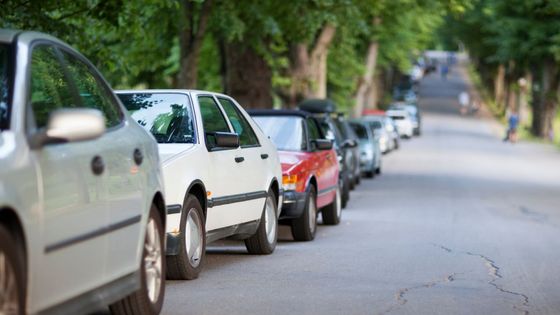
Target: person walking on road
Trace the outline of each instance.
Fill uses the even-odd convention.
[[[466,115],[470,104],[470,97],[468,93],[469,92],[464,91],[459,94],[458,98],[460,105],[460,111],[461,115]]]
[[[503,141],[505,142],[509,141],[513,143],[517,142],[517,129],[519,122],[519,118],[518,114],[514,111],[511,111],[508,116],[508,129],[507,129],[505,137]]]

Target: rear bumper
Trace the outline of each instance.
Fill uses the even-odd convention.
[[[305,208],[307,193],[303,192],[289,191],[284,191],[283,196],[283,202],[280,217],[280,219],[298,218],[302,215]]]

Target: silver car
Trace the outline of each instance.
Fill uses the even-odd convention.
[[[165,272],[164,240],[166,212],[156,143],[151,136],[127,116],[122,106],[101,75],[86,58],[61,41],[42,33],[0,30],[0,276],[0,314],[83,314],[108,305],[114,314],[159,314],[163,303]]]
[[[381,135],[377,132],[375,130],[370,122],[361,120],[352,120],[350,124],[359,139],[360,159],[360,167],[363,174],[368,178],[372,178],[377,174],[381,174],[381,158],[382,154],[380,146],[380,141]]]

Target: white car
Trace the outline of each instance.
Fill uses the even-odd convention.
[[[168,204],[167,245],[168,264],[167,273],[169,279],[192,279],[197,277],[203,265],[206,244],[227,237],[243,239],[249,252],[257,254],[271,254],[275,248],[277,240],[278,206],[282,204],[282,174],[276,148],[270,139],[264,135],[244,109],[233,99],[225,95],[210,92],[187,90],[144,90],[140,91],[117,91],[118,95],[135,120],[154,135],[159,144]]]
[[[389,110],[385,112],[387,116],[393,119],[397,127],[397,130],[400,136],[404,138],[411,138],[414,133],[414,124],[412,119],[408,111],[404,110]]]
[[[0,276],[0,314],[85,314],[109,305],[113,314],[158,314],[162,308],[165,285],[165,257],[164,252],[166,211],[162,191],[163,184],[155,140],[130,118],[99,72],[82,55],[57,39],[40,33],[0,30]]]

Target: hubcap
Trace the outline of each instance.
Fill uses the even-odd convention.
[[[268,197],[266,201],[265,218],[265,224],[267,239],[270,245],[271,244],[275,242],[277,225],[276,223],[277,221],[276,214],[274,208],[274,202],[271,197]]]
[[[159,230],[153,218],[150,218],[148,223],[144,248],[145,253],[144,262],[146,281],[146,285],[149,298],[152,304],[158,301],[161,290],[162,282],[162,250]]]
[[[186,222],[185,233],[185,238],[186,250],[189,262],[193,267],[197,267],[200,263],[201,258],[202,254],[202,243],[203,238],[202,234],[201,221],[196,209],[191,208],[188,213]]]
[[[4,252],[0,252],[0,314],[7,315],[19,315],[18,290],[16,280],[15,272],[12,265],[8,260]]]
[[[309,199],[308,209],[309,223],[309,228],[312,235],[315,232],[316,228],[317,211],[316,210],[315,200],[314,200],[311,195]]]

